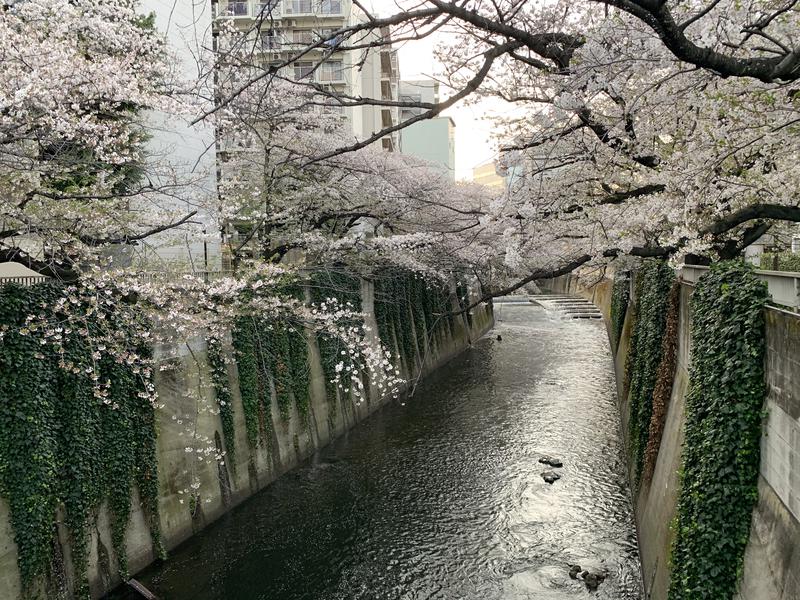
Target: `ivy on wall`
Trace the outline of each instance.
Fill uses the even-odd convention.
[[[394,349],[394,339],[396,338],[401,361],[407,373],[411,374],[420,367],[418,360],[424,359],[431,343],[437,335],[452,336],[454,329],[450,292],[444,285],[427,282],[422,278],[407,270],[394,268],[383,271],[375,277],[375,314],[382,343],[390,349]]]
[[[257,334],[259,355],[259,365],[261,369],[263,385],[263,397],[268,398],[268,390],[267,377],[271,374],[274,387],[280,416],[283,421],[288,421],[291,414],[292,391],[296,388],[292,380],[293,368],[291,362],[290,339],[285,324],[275,324],[262,322]]]
[[[130,335],[127,324],[112,309],[104,309],[102,304],[88,307],[79,300],[55,308],[65,289],[55,283],[42,283],[29,288],[11,284],[0,287],[0,463],[0,492],[9,502],[11,523],[18,552],[18,565],[25,596],[32,594],[37,580],[49,573],[58,511],[62,511],[71,538],[72,558],[77,580],[76,597],[87,598],[88,529],[103,502],[107,500],[111,517],[113,546],[123,578],[127,577],[127,560],[124,538],[131,510],[131,488],[136,483],[150,525],[155,551],[163,555],[159,525],[155,419],[142,376],[125,360],[113,360],[91,346],[100,319],[123,337]],[[46,341],[40,330],[32,331],[25,317],[39,315],[54,323],[67,322],[65,310],[81,316],[83,330],[73,331],[67,326],[57,332],[57,342]],[[148,360],[150,351],[129,338],[141,357]],[[97,397],[95,378],[107,384],[104,397]]]
[[[254,448],[260,440],[259,413],[267,408],[269,399],[264,397],[264,390],[268,383],[263,381],[263,371],[259,370],[256,340],[256,325],[251,317],[240,317],[236,321],[232,330],[232,337],[234,353],[238,373],[240,394],[244,416],[245,428],[248,445]],[[229,442],[227,435],[225,439],[226,447]],[[214,380],[218,380],[219,375],[215,375]],[[220,369],[218,364],[215,370]],[[217,389],[217,395],[221,390]]]
[[[286,323],[278,323],[268,319],[249,316],[244,316],[237,319],[232,330],[233,349],[239,376],[239,388],[242,401],[248,444],[252,447],[270,442],[265,424],[271,412],[271,390],[274,386],[280,417],[286,422],[290,417],[293,398],[304,423],[308,415],[310,398],[309,393],[310,384],[307,341],[299,326],[288,327]],[[221,375],[214,375],[214,381],[218,399],[226,394]],[[223,418],[223,431],[228,447],[228,436],[234,432],[226,433]],[[218,374],[222,370],[218,363],[213,369]]]
[[[624,325],[626,315],[629,302],[630,290],[630,276],[628,272],[619,271],[615,273],[612,290],[610,313],[612,342],[615,352],[618,347]]]
[[[244,415],[248,444],[251,448],[269,442],[265,424],[270,415],[271,391],[274,388],[280,415],[285,422],[290,418],[293,400],[302,420],[306,424],[310,409],[310,372],[307,337],[301,325],[279,322],[265,317],[243,316],[237,319],[232,330],[232,344],[239,377],[239,388]],[[209,360],[212,371],[212,379],[220,408],[225,444],[232,462],[235,450],[233,416],[227,369],[222,356],[219,341],[209,340]],[[334,297],[354,311],[361,310],[360,281],[352,276],[326,272],[311,277],[310,292],[312,301],[323,302],[326,297]],[[335,376],[334,367],[342,359],[340,342],[331,336],[324,335],[319,338],[322,363],[326,376],[326,390],[335,398],[335,390],[330,382]],[[283,294],[298,299],[303,299],[305,295],[302,287],[293,284],[284,286]]]
[[[325,303],[330,299],[334,299],[339,305],[357,312],[362,312],[361,283],[360,279],[356,276],[341,270],[316,271],[312,276],[310,283],[310,294],[312,302],[318,305]],[[321,334],[317,338],[325,384],[326,396],[331,405],[331,415],[335,416],[337,408],[337,387],[335,380],[337,375],[336,368],[340,362],[345,371],[353,369],[354,365],[344,344],[333,335]]]
[[[689,391],[686,400],[686,420],[681,479],[682,487],[679,499],[672,559],[670,600],[728,600],[734,597],[742,567],[745,548],[748,540],[752,511],[758,496],[757,486],[762,424],[762,408],[766,390],[764,380],[764,307],[768,298],[766,285],[757,279],[749,267],[739,262],[724,262],[713,266],[698,283],[692,298],[692,354]]]
[[[270,411],[270,383],[274,388],[282,419],[289,420],[293,399],[302,419],[306,422],[310,409],[310,373],[307,338],[303,327],[280,323],[264,318],[249,316],[237,319],[232,330],[233,353],[239,373],[239,385],[249,447],[267,442],[264,422]],[[401,361],[408,373],[414,372],[435,334],[452,335],[454,328],[449,291],[443,286],[430,285],[411,271],[394,268],[382,271],[375,279],[375,315],[380,339],[389,349],[394,349],[396,339]],[[362,311],[361,278],[342,269],[335,269],[313,272],[307,285],[311,302],[318,305],[334,300],[340,306],[356,312]],[[219,341],[209,340],[209,359],[223,426],[225,444],[232,461],[235,450],[232,406],[227,371]],[[349,373],[355,366],[345,345],[336,337],[321,332],[317,337],[327,396],[335,410],[339,392],[336,385],[337,367]],[[295,285],[283,291],[299,299],[304,297],[303,289]],[[370,383],[364,379],[363,384],[368,393]]]
[[[642,277],[634,275],[633,286],[634,284],[634,291],[633,298],[629,300],[629,307],[631,326],[631,333],[628,351],[626,358],[623,376],[623,398],[627,399],[630,390],[633,367],[634,357],[636,352],[637,338],[636,334],[637,324],[639,320],[639,302],[636,300],[641,297],[642,289]]]
[[[469,303],[469,289],[466,283],[462,279],[458,279],[456,287],[456,294],[460,310],[464,311]],[[472,328],[472,316],[470,311],[466,311],[465,313],[468,325],[468,327]]]
[[[287,336],[287,345],[290,370],[291,389],[301,420],[305,423],[309,414],[310,406],[310,382],[308,358],[308,343],[303,329],[299,326],[288,331]]]
[[[637,310],[628,358],[630,362],[628,375],[630,379],[629,396],[630,413],[629,420],[629,439],[631,459],[635,469],[636,479],[640,478],[644,461],[644,452],[647,446],[653,407],[652,401],[658,368],[661,361],[663,340],[666,324],[666,316],[669,291],[674,279],[674,271],[662,260],[647,260],[643,264],[638,275],[637,288],[639,292],[636,299]]]
[[[226,462],[235,471],[236,466],[235,457],[236,453],[235,436],[235,426],[231,392],[229,382],[229,376],[221,340],[213,336],[207,343],[207,351],[212,383],[214,388],[221,419],[223,438],[225,442],[226,456]]]
[[[655,386],[652,397],[652,412],[641,480],[648,483],[652,477],[662,437],[674,382],[677,362],[678,325],[679,316],[681,284],[679,280],[674,280],[669,292],[667,312],[661,352],[661,360],[658,367]]]
[[[336,414],[337,405],[336,401],[337,397],[336,370],[337,363],[344,361],[346,369],[347,366],[353,367],[350,363],[349,357],[339,339],[333,336],[323,334],[318,336],[317,340],[320,351],[321,364],[325,380],[326,397],[331,404],[333,415]],[[341,355],[344,350],[345,354]]]

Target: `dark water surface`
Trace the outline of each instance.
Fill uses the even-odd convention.
[[[413,398],[387,406],[298,469],[286,475],[171,553],[168,562],[138,577],[163,600],[383,600],[464,599],[555,600],[581,598],[632,600],[640,598],[639,568],[634,528],[619,440],[614,378],[606,333],[600,321],[561,320],[532,305],[498,305],[496,331],[419,385]],[[568,575],[569,564],[609,571],[608,578],[594,594]],[[562,480],[548,486],[539,475],[548,468],[537,461],[545,453],[563,459]]]

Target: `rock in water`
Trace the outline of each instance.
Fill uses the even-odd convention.
[[[591,591],[593,591],[597,589],[601,581],[596,573],[589,573],[584,576],[584,582],[587,588]]]
[[[569,571],[569,575],[571,579],[577,579],[578,574],[581,572],[581,566],[579,565],[575,565],[571,566]]]
[[[541,473],[542,478],[549,484],[553,484],[553,483],[561,478],[561,476],[553,471],[546,471]]]
[[[544,456],[539,459],[539,463],[546,464],[550,466],[555,468],[559,468],[563,467],[562,461],[556,458],[549,456]]]
[[[497,341],[502,341],[502,337],[501,335],[497,335]]]
[[[603,583],[607,576],[607,572],[589,572],[588,570],[584,570],[580,575],[589,591],[595,591],[601,583]],[[570,575],[573,573],[570,570]]]

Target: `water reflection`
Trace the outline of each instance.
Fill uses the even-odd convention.
[[[533,306],[499,305],[497,330],[419,386],[414,397],[385,408],[302,467],[287,475],[172,553],[168,563],[140,576],[163,600],[295,600],[562,599],[585,598],[631,600],[640,598],[636,542],[619,441],[615,389],[606,335],[601,322],[562,321]],[[596,592],[590,593],[581,581],[569,578],[570,564],[610,573]],[[550,486],[539,475],[548,468],[537,461],[544,453],[563,459],[562,478]]]

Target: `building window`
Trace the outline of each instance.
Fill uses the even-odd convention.
[[[320,65],[319,74],[319,82],[336,82],[344,80],[343,61],[335,61],[326,61]]]
[[[292,12],[296,14],[301,13],[312,13],[312,7],[311,0],[292,0],[291,6],[292,8]]]
[[[280,49],[281,45],[280,37],[275,30],[270,29],[261,33],[262,47],[267,50],[273,50]]]
[[[312,74],[313,70],[313,63],[309,61],[298,61],[293,64],[294,72],[294,79],[299,81],[300,80],[308,78]]]
[[[321,30],[316,31],[317,39],[318,41],[322,41],[322,45],[331,48],[335,48],[342,40],[341,35],[333,35],[338,30],[331,28],[319,29]]]
[[[265,18],[269,16],[274,16],[278,14],[281,0],[257,0],[255,4],[255,11],[254,16],[258,17],[260,16]]]
[[[229,0],[225,11],[225,15],[230,16],[248,16],[248,2],[245,0]]]
[[[336,15],[341,14],[342,10],[341,0],[320,0],[320,14],[331,15]]]
[[[292,31],[292,41],[296,44],[309,45],[314,42],[314,34],[313,30],[309,29],[300,29]]]

